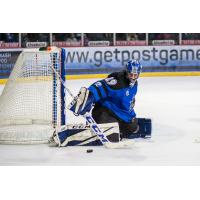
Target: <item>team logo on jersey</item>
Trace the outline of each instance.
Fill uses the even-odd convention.
[[[129,96],[129,90],[126,91],[126,96]]]
[[[98,87],[102,86],[102,83],[101,82],[97,82],[96,81],[95,86]]]
[[[109,77],[111,78],[106,78],[105,80],[108,85],[116,85],[117,84],[117,80],[113,77]]]

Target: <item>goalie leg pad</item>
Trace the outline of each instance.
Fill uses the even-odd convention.
[[[76,145],[81,146],[102,146],[102,142],[98,139],[96,135],[89,137],[82,141],[80,140],[73,140],[68,142],[67,146],[78,146]],[[118,133],[112,133],[108,135],[107,136],[108,140],[111,142],[119,142],[120,140],[120,136],[119,138],[120,134]]]
[[[95,135],[91,132],[90,127],[87,127],[87,129],[81,129],[77,128],[73,129],[69,129],[62,131],[57,134],[60,141],[60,145],[61,147],[68,146],[77,146],[75,145],[82,146],[98,146],[102,145],[101,141],[98,139],[97,135]],[[110,123],[108,124],[101,124],[100,126],[103,131],[107,137],[109,141],[114,142],[119,142],[120,140],[119,128],[117,123]]]

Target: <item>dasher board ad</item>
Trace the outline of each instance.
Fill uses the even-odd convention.
[[[199,66],[200,56],[200,45],[196,46],[143,46],[115,47],[92,47],[66,48],[67,51],[66,58],[67,69],[94,69],[105,68],[109,69],[115,68],[119,68],[123,67],[128,60],[133,59],[138,59],[142,63],[143,67],[156,67],[160,66],[167,67],[174,66],[172,67],[179,66]]]

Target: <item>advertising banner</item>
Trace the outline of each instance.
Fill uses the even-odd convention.
[[[8,76],[9,76],[12,69],[13,68],[16,61],[18,57],[21,52],[21,50],[19,49],[15,50],[0,50],[0,78],[8,78]]]
[[[200,71],[200,45],[192,46],[183,46],[124,46],[102,47],[74,47],[66,48],[66,69],[68,74],[82,74],[105,73],[109,73],[115,71],[121,70],[129,59],[139,59],[143,66],[143,72],[171,71]],[[22,49],[0,49],[0,78],[8,78],[9,75]]]
[[[47,42],[27,42],[26,45],[27,48],[35,48],[46,47],[47,46]]]
[[[95,70],[100,72],[101,71],[117,69],[123,67],[129,59],[139,59],[141,62],[144,68],[149,69],[151,72],[159,68],[161,69],[165,69],[175,68],[179,69],[187,67],[195,67],[200,66],[200,45],[196,46],[125,46],[121,47],[117,46],[111,47],[90,47],[68,48],[66,50],[66,61],[67,69],[72,70],[80,70],[90,72]]]

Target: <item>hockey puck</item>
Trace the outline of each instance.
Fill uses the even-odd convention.
[[[93,149],[87,149],[86,153],[87,152],[88,153],[92,153],[93,151]]]

